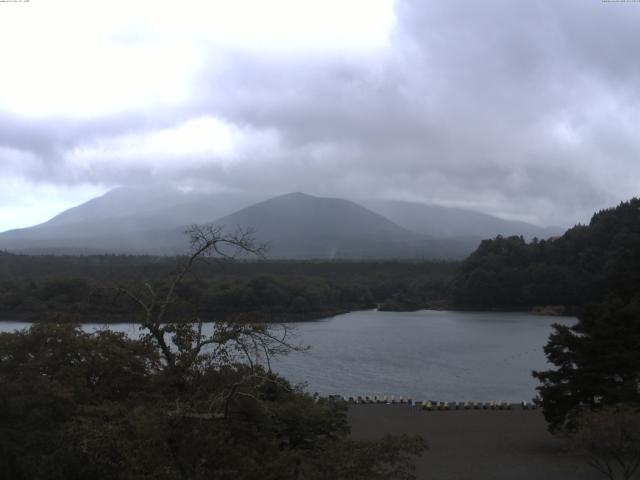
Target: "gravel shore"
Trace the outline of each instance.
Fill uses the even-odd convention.
[[[357,439],[373,439],[388,433],[395,434],[421,434],[429,443],[429,451],[416,460],[417,478],[423,480],[597,480],[604,477],[586,463],[585,458],[565,451],[562,442],[547,432],[544,418],[539,410],[462,410],[426,412],[406,405],[356,405],[350,407],[349,414],[353,437]]]

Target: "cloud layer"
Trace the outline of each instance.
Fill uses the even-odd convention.
[[[362,2],[346,23],[331,25],[331,16],[308,37],[294,28],[272,45],[257,38],[211,35],[203,25],[194,32],[157,21],[145,24],[142,17],[125,27],[115,24],[86,46],[87,55],[96,49],[87,66],[99,65],[101,59],[119,70],[83,77],[89,84],[74,101],[59,101],[58,96],[76,98],[68,91],[55,92],[65,79],[82,72],[83,58],[64,58],[60,71],[49,65],[58,84],[37,83],[43,111],[0,95],[0,183],[9,191],[19,181],[33,186],[25,195],[37,195],[38,185],[87,193],[113,186],[154,182],[277,193],[300,190],[324,195],[397,198],[469,207],[507,217],[547,224],[572,225],[596,210],[638,194],[640,182],[640,90],[640,63],[634,61],[640,38],[640,4],[577,0],[549,1],[399,0],[388,19],[382,2],[368,23],[367,2]],[[129,56],[127,62],[108,63],[113,48]],[[8,195],[0,208],[21,204],[15,195]],[[273,29],[264,38],[276,38]],[[187,26],[197,15],[183,20]]]

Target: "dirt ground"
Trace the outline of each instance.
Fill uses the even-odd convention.
[[[397,434],[402,433],[422,435],[429,444],[429,451],[416,460],[417,479],[442,480],[596,480],[604,477],[587,464],[584,458],[567,452],[563,448],[563,442],[553,437],[547,432],[544,418],[539,410],[482,410],[422,411],[406,405],[357,405],[350,407],[349,414],[353,438],[370,439],[379,437],[387,433]]]

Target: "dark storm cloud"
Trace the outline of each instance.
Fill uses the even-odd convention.
[[[200,183],[276,193],[299,189],[312,193],[357,197],[383,196],[459,205],[538,222],[568,224],[588,219],[588,213],[638,193],[640,140],[635,132],[640,118],[640,62],[634,62],[640,42],[640,3],[604,3],[599,0],[527,1],[467,0],[454,2],[405,0],[396,3],[397,23],[387,51],[358,54],[354,52],[296,53],[210,49],[211,62],[194,86],[192,101],[175,110],[135,112],[87,121],[51,119],[34,122],[0,115],[0,145],[29,152],[37,159],[30,175],[51,175],[63,181],[87,181],[128,184],[149,180]],[[169,176],[148,163],[98,163],[71,172],[67,154],[76,147],[96,140],[168,128],[204,114],[224,119],[248,134],[266,132],[276,140],[267,147],[243,148],[231,162],[184,157]]]
[[[309,59],[237,57],[210,97],[211,104],[232,121],[280,131],[286,156],[281,160],[283,169],[289,163],[298,177],[282,179],[281,184],[308,186],[338,194],[348,191],[363,195],[384,193],[482,208],[544,221],[568,223],[585,218],[593,210],[637,193],[640,170],[637,160],[640,144],[634,128],[640,118],[639,63],[633,62],[640,39],[640,5],[577,1],[556,2],[506,1],[402,2],[397,4],[398,26],[393,38],[391,51],[383,58],[351,58]],[[321,161],[316,160],[318,149],[331,153]],[[244,168],[237,183],[248,184]]]

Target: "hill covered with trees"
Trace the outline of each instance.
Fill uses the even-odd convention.
[[[466,308],[529,309],[539,306],[562,305],[569,312],[612,293],[626,304],[640,285],[640,199],[634,198],[615,207],[596,212],[588,225],[578,225],[570,229],[562,237],[527,242],[521,237],[500,237],[483,241],[475,252],[463,262],[457,274],[453,289],[453,300],[455,305]]]
[[[517,247],[518,241],[510,240],[517,248],[494,255],[494,259],[514,257],[514,252],[531,255],[528,265],[511,260],[510,274],[515,280],[536,268],[542,273],[555,267],[560,274],[545,281],[546,276],[537,277],[538,287],[546,288],[545,295],[534,299],[540,301],[559,300],[580,306],[577,323],[571,326],[556,324],[544,350],[549,362],[556,368],[532,373],[540,381],[538,401],[552,432],[569,431],[588,452],[596,468],[610,478],[634,478],[634,472],[640,465],[640,438],[638,432],[640,415],[640,199],[633,199],[614,208],[596,213],[588,226],[576,227],[549,245],[539,243]],[[519,293],[528,288],[532,279],[525,277]]]

